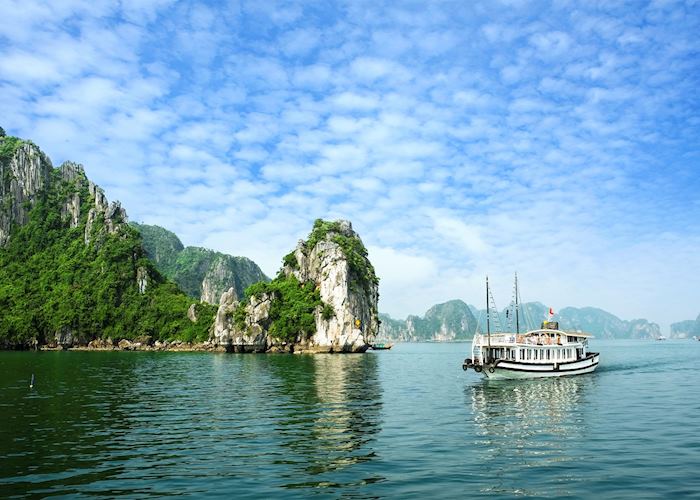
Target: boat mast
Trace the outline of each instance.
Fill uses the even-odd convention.
[[[490,308],[489,303],[490,305],[489,296],[489,291],[488,276],[486,276],[486,295],[487,315],[486,313],[487,329],[488,345],[489,349],[491,347],[490,328]]]
[[[517,271],[515,274],[515,303],[516,325],[516,334],[519,334],[519,307],[518,288]]]

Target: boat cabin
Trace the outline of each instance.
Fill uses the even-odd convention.
[[[474,345],[480,347],[479,352],[475,352],[475,359],[483,363],[501,360],[520,362],[531,364],[563,363],[575,361],[585,358],[587,354],[589,334],[580,332],[569,332],[558,330],[558,322],[544,321],[540,329],[530,331],[524,334],[506,333],[493,334],[489,336],[481,334]]]

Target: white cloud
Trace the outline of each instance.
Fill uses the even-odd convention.
[[[519,270],[531,297],[557,305],[595,305],[624,316],[683,319],[698,315],[693,292],[700,284],[695,272],[700,213],[697,201],[697,105],[692,99],[698,86],[696,18],[677,6],[568,6],[556,1],[549,9],[533,10],[525,3],[456,5],[438,2],[423,5],[351,4],[319,14],[311,4],[289,3],[214,6],[188,2],[10,2],[0,27],[0,103],[7,132],[34,139],[59,163],[68,158],[84,162],[90,176],[107,187],[110,198],[121,198],[132,217],[174,229],[185,242],[252,257],[270,274],[317,217],[350,217],[363,238],[382,279],[380,308],[398,316],[423,312],[433,303],[455,298],[481,302],[483,274],[491,273],[499,293],[508,297],[512,271]]]

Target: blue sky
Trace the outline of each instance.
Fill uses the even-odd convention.
[[[308,233],[314,218],[349,218],[365,242],[381,279],[380,310],[401,317],[455,297],[481,306],[484,275],[490,274],[500,306],[509,301],[513,271],[520,272],[523,300],[539,300],[553,307],[598,306],[627,319],[642,317],[664,324],[698,316],[700,289],[700,3],[694,1],[622,2],[514,1],[460,2],[283,2],[61,1],[41,2],[0,0],[0,124],[11,134],[33,139],[57,164],[69,158],[84,164],[88,175],[125,206],[132,220],[161,225],[175,231],[184,242],[252,258],[271,276],[278,269],[281,257]]]

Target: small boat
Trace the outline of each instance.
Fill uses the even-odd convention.
[[[516,332],[491,333],[491,309],[490,304],[494,302],[489,290],[487,277],[487,305],[486,320],[487,330],[486,334],[476,333],[472,342],[472,357],[465,359],[462,366],[465,371],[472,369],[490,379],[513,379],[569,376],[593,372],[599,363],[599,353],[588,351],[588,340],[594,336],[581,332],[560,331],[558,322],[552,321],[553,311],[549,310],[549,320],[543,321],[540,328],[520,333],[519,320],[519,299],[516,274],[515,289],[515,314]]]
[[[374,350],[386,350],[391,349],[392,346],[393,348],[393,344],[391,343],[380,342],[378,343],[374,343],[370,345],[370,348]]]
[[[658,341],[664,341],[668,339],[665,336],[661,335],[655,339]]]

